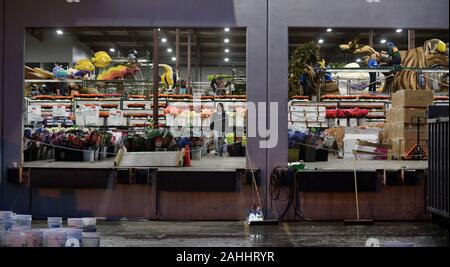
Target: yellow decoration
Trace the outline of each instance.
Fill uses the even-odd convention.
[[[95,69],[94,65],[93,65],[89,59],[81,59],[83,60],[79,60],[74,67],[77,70],[82,71],[86,71],[93,72]]]
[[[161,75],[161,79],[162,83],[167,85],[170,88],[172,88],[176,82],[175,80],[174,82],[174,73],[172,67],[166,64],[160,64],[157,66],[162,67],[163,67],[165,71],[163,75]]]
[[[445,53],[447,48],[445,43],[442,41],[440,39],[437,45],[437,51],[442,52],[440,53]]]
[[[95,53],[93,58],[91,59],[95,66],[99,68],[106,68],[112,61],[112,60],[108,53],[104,51],[100,51]]]

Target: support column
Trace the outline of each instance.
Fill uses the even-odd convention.
[[[373,30],[370,30],[369,33],[369,46],[373,48],[374,45],[373,40],[374,34]]]
[[[186,80],[188,85],[190,85],[191,81],[191,30],[188,30],[187,41],[187,71]]]
[[[415,30],[408,30],[408,50],[413,49],[416,47],[415,42]]]
[[[158,128],[158,113],[159,109],[158,104],[158,88],[159,84],[158,65],[158,31],[155,27],[155,29],[153,29],[153,87],[153,124],[154,128]]]
[[[181,73],[179,71],[179,45],[180,41],[179,38],[180,30],[178,29],[176,29],[176,65],[175,69],[177,74]]]

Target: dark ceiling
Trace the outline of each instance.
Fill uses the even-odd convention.
[[[204,66],[216,66],[220,65],[239,66],[245,66],[246,58],[246,30],[242,28],[232,28],[227,32],[223,29],[195,28],[197,29],[180,29],[180,66],[187,65],[187,53],[188,33],[191,33],[191,65],[198,64]],[[116,49],[115,55],[126,56],[130,51],[134,49],[138,52],[139,58],[146,58],[148,52],[152,53],[153,49],[153,29],[149,28],[68,28],[64,29],[64,35],[70,35],[75,37],[81,42],[89,46],[92,51],[109,51],[110,47]],[[172,57],[175,57],[176,37],[176,29],[161,28],[158,32],[159,42],[159,59],[160,63],[173,64]],[[41,32],[49,29],[29,29],[30,33],[38,38]],[[161,41],[164,37],[168,41],[164,43]],[[224,42],[225,37],[229,39],[229,43]],[[167,51],[168,47],[172,49],[172,53]],[[225,48],[229,48],[229,52],[225,53]],[[229,61],[225,62],[226,57]]]
[[[310,41],[317,41],[322,38],[324,42],[320,46],[320,54],[327,62],[338,63],[346,63],[353,62],[358,57],[340,51],[339,46],[341,44],[345,44],[357,36],[359,36],[359,44],[369,44],[369,29],[333,29],[328,33],[326,28],[289,28],[289,54],[290,56],[294,49],[300,45]],[[396,29],[373,29],[373,46],[376,51],[386,50],[385,45],[381,44],[380,40],[385,39],[394,43],[401,50],[408,50],[408,30],[403,28],[401,32],[396,32]],[[425,41],[430,39],[437,38],[445,42],[449,42],[449,34],[447,30],[415,30],[415,46],[422,46]]]

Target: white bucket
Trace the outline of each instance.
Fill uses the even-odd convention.
[[[191,154],[192,152],[192,160],[200,160],[201,158],[202,152],[202,148],[193,148]]]
[[[100,247],[100,236],[96,233],[83,233],[83,237],[82,241],[83,247]]]
[[[83,150],[83,161],[86,162],[94,162],[95,152],[94,150],[90,149],[88,150]]]

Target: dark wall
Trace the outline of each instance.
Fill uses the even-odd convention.
[[[2,183],[3,177],[2,173],[3,167],[3,131],[3,91],[4,93],[3,86],[3,49],[4,37],[3,39],[4,31],[4,17],[5,19],[4,12],[4,1],[1,1],[0,4],[0,209],[4,209],[2,208],[3,200],[3,190]]]

